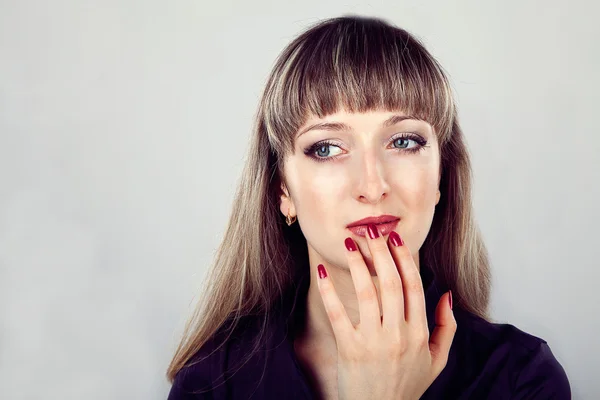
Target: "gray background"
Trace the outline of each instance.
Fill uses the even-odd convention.
[[[575,398],[591,399],[600,397],[599,303],[595,290],[598,281],[600,140],[598,129],[600,36],[597,3],[580,1],[417,2],[392,0],[379,2],[308,1],[286,4],[273,1],[231,2],[120,0],[98,2],[69,0],[41,1],[0,1],[0,399],[164,399],[170,387],[163,376],[185,321],[197,298],[198,287],[222,235],[231,205],[236,181],[240,173],[258,97],[277,54],[305,27],[321,18],[353,13],[384,17],[421,38],[451,76],[474,165],[476,213],[490,251],[494,271],[493,316],[547,340],[569,375]]]

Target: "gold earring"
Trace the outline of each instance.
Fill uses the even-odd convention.
[[[296,216],[292,217],[290,217],[289,213],[289,209],[286,218],[286,222],[288,226],[291,226],[296,220]]]

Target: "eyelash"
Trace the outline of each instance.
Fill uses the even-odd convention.
[[[414,154],[420,151],[429,146],[427,145],[427,141],[420,136],[415,134],[402,134],[393,138],[389,141],[392,143],[399,139],[408,139],[412,140],[419,145],[412,148],[407,149],[399,148],[394,148],[400,152],[406,152],[404,153]],[[313,159],[318,162],[329,162],[336,159],[342,155],[338,155],[329,157],[317,157],[314,153],[320,148],[324,146],[330,146],[341,147],[336,144],[328,140],[324,140],[316,143],[306,149],[305,149],[304,153],[309,157]]]

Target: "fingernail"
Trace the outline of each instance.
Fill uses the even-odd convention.
[[[349,237],[345,239],[345,244],[346,248],[350,251],[356,251],[357,249],[357,247],[355,243],[352,238]]]
[[[373,239],[377,238],[379,237],[379,233],[375,224],[369,224],[367,227],[368,233],[370,238]]]
[[[322,279],[326,277],[327,277],[327,273],[323,265],[321,264],[318,265],[318,270],[319,278]]]
[[[404,243],[400,236],[397,232],[393,231],[389,233],[389,239],[394,246],[402,246]]]
[[[449,303],[451,310],[453,307],[452,292],[450,289],[449,294]]]

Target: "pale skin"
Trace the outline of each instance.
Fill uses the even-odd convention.
[[[427,122],[415,119],[389,121],[391,116],[407,116],[401,112],[383,111],[364,113],[350,113],[343,110],[322,119],[311,117],[298,131],[293,152],[285,160],[280,210],[285,215],[296,216],[307,241],[311,280],[308,292],[306,318],[303,330],[295,340],[294,347],[317,396],[324,399],[418,399],[444,369],[456,327],[447,292],[441,297],[436,309],[436,326],[430,338],[426,322],[424,294],[419,271],[419,250],[428,233],[439,198],[440,154],[434,130]],[[405,244],[396,247],[388,241],[388,235],[373,239],[354,235],[346,226],[360,218],[390,214],[401,218],[396,230]],[[359,250],[350,252],[343,242],[351,237]],[[327,277],[320,280],[317,269],[320,263],[327,270]],[[305,131],[315,123],[339,123]],[[314,144],[318,144],[316,151],[306,153]]]

